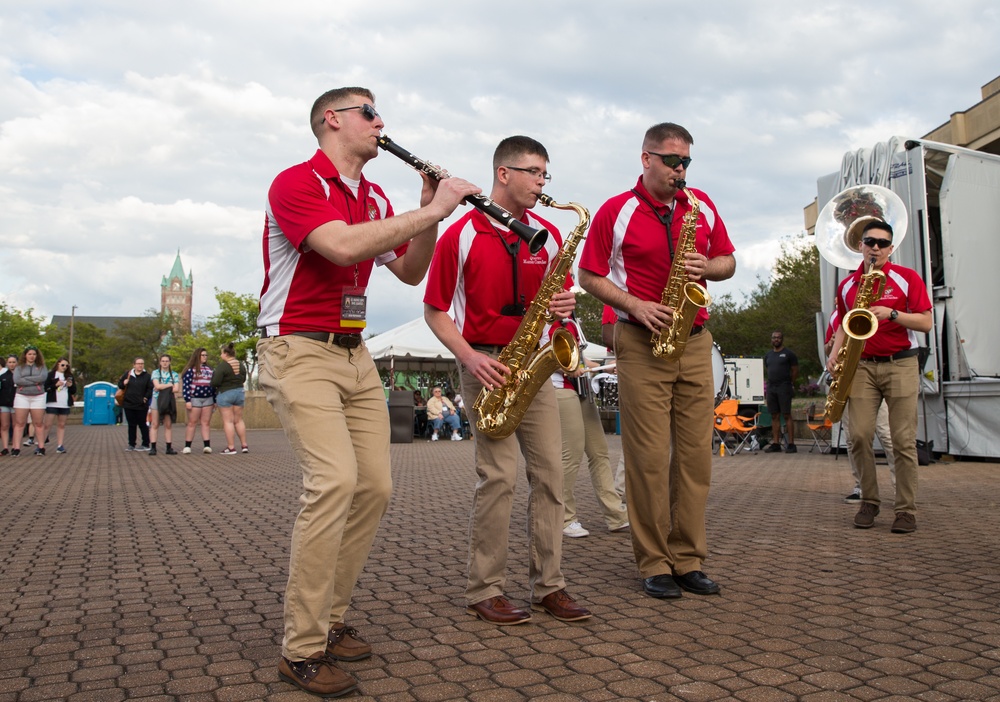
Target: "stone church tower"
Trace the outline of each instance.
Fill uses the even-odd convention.
[[[181,329],[186,333],[190,333],[192,328],[192,312],[193,272],[185,276],[178,249],[176,258],[170,273],[161,280],[161,314],[171,313],[181,321]]]

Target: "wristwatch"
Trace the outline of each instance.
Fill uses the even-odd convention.
[[[896,309],[892,310],[889,316],[889,320],[894,321],[897,319],[899,312]]]

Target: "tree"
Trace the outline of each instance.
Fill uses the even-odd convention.
[[[116,381],[121,372],[121,362],[111,362],[108,352],[108,337],[105,331],[90,323],[75,321],[73,331],[73,371],[77,378],[78,385],[82,386],[98,380]],[[54,324],[47,327],[45,333],[46,339],[50,339],[68,349],[70,333],[69,327],[60,327]]]
[[[215,294],[217,303],[220,309],[219,313],[208,320],[204,329],[217,343],[218,348],[231,341],[234,345],[237,358],[246,360],[248,367],[248,376],[256,380],[257,359],[256,344],[260,337],[257,321],[259,310],[258,296],[251,294],[242,294],[216,289]]]
[[[576,303],[575,316],[582,329],[587,340],[598,344],[602,344],[601,323],[604,305],[599,299],[585,292],[579,292],[576,296]]]
[[[66,349],[58,341],[45,337],[42,325],[43,320],[35,315],[32,309],[21,311],[9,306],[5,302],[0,302],[0,350],[4,355],[15,354],[19,356],[29,344],[37,347],[48,365],[52,365],[57,358],[66,353]]]

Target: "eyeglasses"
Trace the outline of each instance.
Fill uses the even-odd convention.
[[[892,246],[892,241],[888,239],[884,239],[871,237],[864,237],[862,241],[864,245],[870,248],[875,248],[886,249]]]
[[[684,157],[674,154],[663,154],[650,151],[645,152],[649,154],[660,158],[665,166],[671,169],[675,169],[679,166],[687,169],[692,161],[692,157]]]
[[[59,364],[59,367],[66,368],[64,367],[68,367],[68,364],[66,363],[63,363]]]
[[[530,174],[534,179],[541,178],[547,183],[551,181],[551,175],[547,172],[540,171],[536,168],[525,168],[510,166],[503,166],[511,170],[522,172]]]
[[[355,110],[359,110],[364,118],[369,121],[374,121],[375,118],[380,116],[379,114],[372,105],[366,103],[362,105],[336,109],[332,112],[339,112]]]

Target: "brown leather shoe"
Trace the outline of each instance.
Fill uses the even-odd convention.
[[[545,611],[555,618],[561,621],[577,621],[591,618],[592,612],[574,602],[576,601],[563,589],[549,594],[538,603],[532,605],[532,610]]]
[[[327,655],[337,660],[350,662],[366,659],[372,655],[372,648],[359,634],[356,629],[342,623],[332,627],[328,634],[328,641],[326,651]]]
[[[515,606],[504,596],[500,595],[468,606],[467,612],[474,615],[487,622],[501,626],[522,624],[531,620],[531,615],[526,611]]]
[[[297,687],[310,694],[324,698],[335,698],[351,693],[357,689],[357,680],[335,666],[335,662],[321,650],[303,661],[292,661],[282,657],[278,666],[279,678]]]

